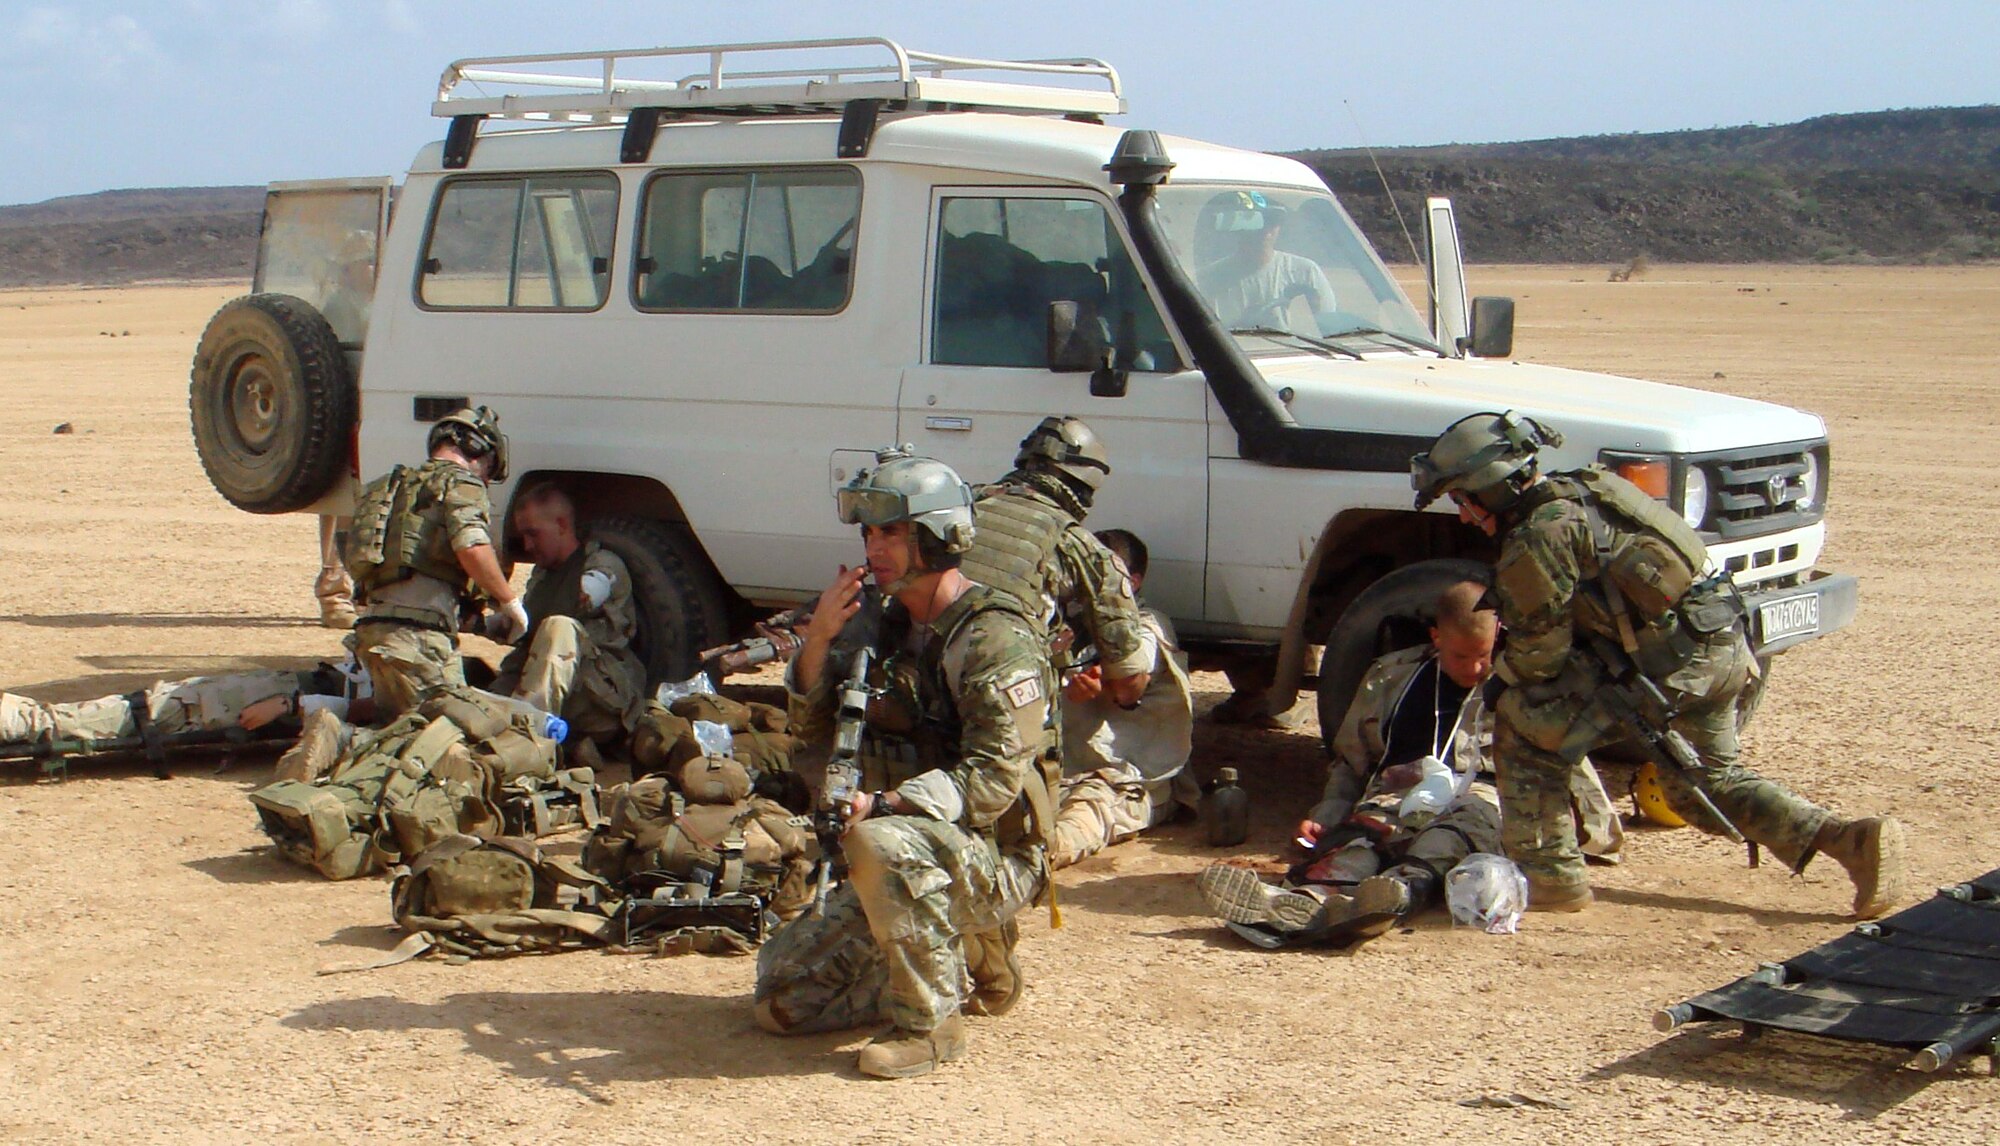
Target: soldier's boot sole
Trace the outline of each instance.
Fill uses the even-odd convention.
[[[1531,912],[1550,912],[1569,913],[1582,912],[1594,902],[1594,896],[1589,884],[1544,884],[1530,880],[1527,910]]]
[[[968,967],[973,980],[973,991],[965,1006],[966,1013],[984,1017],[997,1017],[1006,1013],[1017,1003],[1024,990],[1024,978],[1016,952],[1019,936],[1018,921],[1011,919],[995,931],[966,936]]]
[[[858,1054],[857,1067],[861,1073],[874,1077],[897,1079],[921,1076],[932,1072],[938,1065],[961,1057],[967,1047],[963,1019],[954,1013],[931,1032],[917,1032],[895,1028],[875,1038]]]
[[[1304,892],[1279,888],[1266,883],[1251,869],[1216,863],[1198,875],[1198,886],[1205,902],[1212,913],[1228,922],[1265,925],[1284,930],[1300,930],[1312,925],[1325,906],[1322,900]]]
[[[1900,822],[1890,817],[1871,817],[1858,820],[1841,822],[1822,829],[1816,841],[1819,850],[1833,858],[1845,868],[1855,888],[1853,913],[1856,918],[1867,919],[1878,917],[1906,896],[1906,834]]]

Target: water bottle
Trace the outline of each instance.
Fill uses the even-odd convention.
[[[1419,762],[1420,778],[1405,796],[1399,808],[1398,817],[1406,827],[1419,828],[1443,812],[1451,803],[1457,794],[1456,775],[1435,756],[1426,756]]]
[[[1238,773],[1232,766],[1219,769],[1218,778],[1203,797],[1202,814],[1208,844],[1212,847],[1231,847],[1244,843],[1248,833],[1248,795],[1237,785]]]
[[[566,740],[569,730],[568,723],[561,717],[550,713],[527,701],[513,697],[500,697],[502,701],[513,711],[528,716],[531,723],[540,728],[544,737],[561,744]]]

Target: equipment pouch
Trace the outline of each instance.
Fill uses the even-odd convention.
[[[1634,533],[1622,536],[1609,556],[1604,573],[1616,586],[1637,618],[1650,621],[1665,614],[1686,595],[1692,583],[1692,572],[1668,543],[1650,535]]]

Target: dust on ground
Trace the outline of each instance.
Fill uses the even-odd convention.
[[[1187,825],[1118,848],[1061,876],[1062,930],[1037,911],[1023,929],[1028,995],[1005,1019],[974,1021],[969,1057],[928,1078],[890,1085],[858,1078],[851,1060],[864,1034],[774,1039],[750,1023],[751,960],[574,954],[455,966],[428,960],[363,975],[314,976],[393,945],[380,881],[328,884],[272,857],[245,800],[268,758],[191,765],[164,783],[139,768],[85,769],[65,783],[0,785],[0,1138],[267,1141],[790,1139],[1392,1141],[1993,1141],[2000,1108],[1984,1065],[1932,1077],[1898,1069],[1896,1053],[1775,1034],[1752,1046],[1719,1029],[1659,1037],[1646,1024],[1652,1011],[1842,933],[1848,884],[1829,862],[1798,878],[1689,831],[1634,831],[1624,867],[1596,870],[1599,903],[1579,917],[1533,917],[1510,939],[1451,929],[1435,917],[1351,953],[1248,950],[1203,916],[1191,875],[1216,857]],[[2000,636],[1996,485],[1987,456],[2000,380],[1990,339],[2000,323],[2000,269],[1654,267],[1638,282],[1607,284],[1603,268],[1478,268],[1477,289],[1519,298],[1523,357],[1742,393],[1820,411],[1833,431],[1832,536],[1824,563],[1862,578],[1862,612],[1849,631],[1783,656],[1747,749],[1755,766],[1848,813],[1894,812],[1912,825],[1916,887],[1953,882],[2000,864],[1993,791],[2000,713],[1988,666]],[[209,489],[187,437],[186,367],[201,326],[229,289],[161,288],[0,294],[0,687],[70,700],[173,677],[333,656],[338,636],[313,626],[314,522],[239,514]],[[1241,766],[1257,804],[1245,857],[1270,856],[1313,794],[1317,732],[1247,733],[1201,725],[1198,767]],[[1460,1101],[1520,1092],[1564,1108],[1479,1109]],[[1201,677],[1205,705],[1220,699],[1220,679]]]

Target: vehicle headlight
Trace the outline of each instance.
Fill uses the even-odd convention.
[[[1820,458],[1817,452],[1807,452],[1803,457],[1805,468],[1798,478],[1801,491],[1795,502],[1796,507],[1802,512],[1811,512],[1819,507],[1822,482],[1822,471]]]
[[[1679,507],[1681,516],[1691,528],[1700,529],[1707,515],[1709,505],[1710,489],[1707,473],[1700,465],[1691,463],[1686,466],[1685,480]]]

